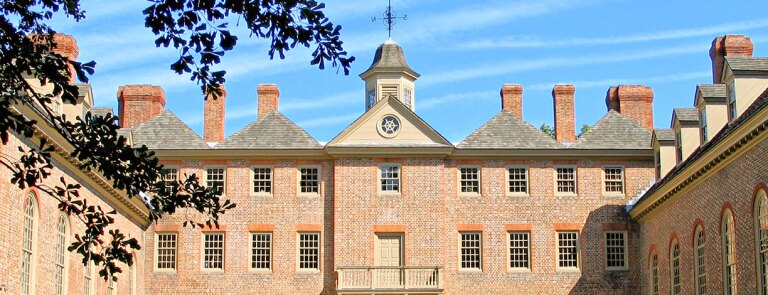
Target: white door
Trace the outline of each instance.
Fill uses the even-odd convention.
[[[403,240],[402,235],[379,235],[377,245],[377,266],[394,267],[394,268],[387,268],[377,269],[374,276],[375,284],[380,288],[397,288],[403,285],[403,274],[401,269],[395,267],[403,266],[402,252]]]

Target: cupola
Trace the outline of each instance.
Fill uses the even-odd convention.
[[[397,98],[412,111],[415,111],[415,93],[414,82],[418,79],[420,75],[410,68],[406,61],[403,50],[397,43],[389,39],[379,46],[375,54],[374,59],[370,67],[364,72],[360,76],[366,83],[365,101],[366,111],[382,99],[389,96],[393,96]]]

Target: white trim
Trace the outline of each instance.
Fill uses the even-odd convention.
[[[577,230],[564,230],[562,231],[556,231],[555,244],[556,268],[557,271],[580,271],[581,261],[580,252],[581,248],[579,238],[580,240],[580,232]],[[572,233],[576,235],[575,240],[575,247],[576,251],[575,256],[576,264],[575,266],[561,267],[560,264],[561,263],[560,256],[560,234],[567,234]]]
[[[506,246],[505,244],[506,252],[506,267],[508,272],[530,272],[532,264],[531,241],[531,231],[523,230],[511,230],[506,232]],[[511,237],[512,234],[527,234],[527,267],[511,267]]]
[[[625,197],[627,189],[626,184],[626,170],[624,165],[603,165],[601,171],[601,182],[602,192],[604,196],[609,197]],[[621,169],[621,193],[615,192],[610,192],[606,191],[607,183],[606,175],[605,170],[608,169]]]
[[[211,169],[223,169],[223,184],[221,196],[223,199],[226,195],[227,189],[227,166],[223,165],[205,165],[203,168],[203,179],[204,185],[207,189],[208,185],[208,170]]]
[[[270,231],[254,231],[248,233],[249,237],[249,248],[248,246],[249,251],[248,256],[249,256],[248,263],[248,269],[250,272],[261,273],[272,273],[274,266],[274,233]],[[255,235],[269,235],[269,268],[253,268],[254,261],[253,257],[254,243],[254,239]]]
[[[155,232],[154,237],[153,265],[153,272],[157,272],[174,273],[176,272],[178,268],[179,244],[179,232]],[[161,235],[175,235],[174,244],[174,256],[173,254],[174,262],[174,268],[158,268],[159,245],[159,241],[158,236]]]
[[[753,219],[755,232],[755,251],[756,273],[757,293],[759,295],[766,295],[768,292],[764,292],[764,288],[768,288],[768,269],[763,270],[761,255],[761,245],[762,241],[761,226],[761,217],[760,210],[761,204],[768,202],[768,196],[766,190],[760,189],[757,193],[754,209]]]
[[[736,257],[735,250],[736,252],[735,239],[735,222],[731,210],[726,209],[725,213],[723,215],[720,223],[721,239],[721,257],[723,281],[722,280],[723,291],[725,295],[731,295],[738,294],[737,266],[738,261],[731,261],[726,253],[729,251],[735,252],[731,256]],[[728,282],[728,271],[729,265],[733,265],[733,274],[734,280],[730,289],[726,287],[726,282]],[[726,226],[728,227],[728,231],[726,231]]]
[[[553,170],[553,191],[555,196],[577,196],[579,191],[578,186],[578,169],[576,165],[554,165]],[[558,174],[557,169],[573,169],[574,192],[558,192]]]
[[[483,239],[483,231],[459,231],[458,234],[458,268],[459,272],[483,272]],[[463,238],[462,240],[464,234],[478,234],[478,241],[479,245],[478,247],[479,251],[479,255],[478,266],[477,268],[472,267],[466,268],[462,266],[462,250]]]
[[[457,194],[467,196],[482,196],[482,171],[481,166],[477,165],[458,165],[456,170],[457,176]],[[462,192],[462,176],[461,169],[477,169],[476,176],[477,174],[477,192]]]
[[[299,165],[296,170],[297,174],[297,178],[296,182],[297,186],[297,195],[302,196],[311,196],[316,197],[321,195],[323,190],[322,185],[321,177],[322,173],[321,165]],[[317,192],[301,192],[301,169],[317,169]]]
[[[256,197],[270,197],[274,196],[275,184],[275,179],[274,166],[270,165],[251,165],[249,169],[250,173],[249,174],[249,196]],[[269,177],[270,177],[269,181],[270,185],[269,192],[254,192],[255,173],[254,169],[265,169],[269,169]]]
[[[317,231],[300,231],[296,233],[296,240],[295,265],[297,273],[320,273],[322,266],[322,237],[321,232]],[[300,256],[301,246],[300,246],[302,234],[316,234],[318,238],[317,239],[317,268],[301,268]]]
[[[670,294],[675,295],[682,294],[682,277],[683,275],[681,269],[681,252],[679,240],[675,237],[670,244],[669,250],[668,248],[669,253],[668,262],[669,260],[670,290]],[[674,283],[675,275],[675,271],[677,271],[677,278],[678,286],[681,291],[679,292],[675,292],[675,287]],[[677,255],[674,257],[675,253],[674,249],[677,248]],[[677,267],[675,269],[674,265],[675,261],[677,263]]]
[[[374,256],[374,266],[380,266],[381,261],[379,253],[381,237],[395,237],[399,239],[400,247],[399,246],[400,257],[399,266],[404,266],[405,254],[404,233],[386,232],[388,233],[375,233]]]
[[[530,170],[528,165],[507,165],[505,169],[506,181],[504,187],[505,191],[505,195],[510,196],[529,196],[530,192],[530,187],[531,183],[530,178]],[[526,186],[525,192],[510,192],[510,186],[511,176],[509,172],[510,169],[521,169],[519,168],[525,169],[525,188]]]
[[[226,242],[227,238],[226,232],[222,231],[212,231],[208,232],[202,232],[200,241],[201,245],[200,258],[200,268],[201,272],[212,273],[223,273],[226,268]],[[211,235],[209,236],[218,235],[222,235],[221,246],[221,268],[210,268],[205,266],[205,248],[205,237]]]

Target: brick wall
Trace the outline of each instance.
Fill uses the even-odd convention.
[[[129,128],[137,126],[153,118],[163,111],[166,101],[164,91],[160,86],[146,85],[128,85],[124,86],[120,86],[117,93],[118,103],[119,125],[122,128]]]
[[[3,230],[0,230],[0,267],[3,271],[0,281],[0,287],[10,294],[18,294],[20,289],[22,241],[25,201],[30,192],[10,183],[11,175],[9,169],[0,169],[0,197],[5,205],[0,207],[0,217],[4,222]],[[55,250],[57,229],[60,212],[57,207],[58,203],[54,198],[40,192],[37,199],[38,203],[37,249],[35,294],[54,294]],[[74,173],[63,168],[61,164],[54,159],[52,173],[45,183],[51,186],[59,184],[59,178],[63,176],[68,183],[79,183],[84,186],[79,191],[81,195],[90,204],[101,206],[105,211],[112,211],[112,205],[108,199],[98,193],[82,179],[72,177]],[[84,270],[80,254],[67,252],[66,267],[68,271],[68,294],[84,294]],[[125,213],[118,210],[118,214],[113,216],[116,220],[114,226],[129,237],[136,238],[141,244],[143,232],[141,228],[124,217]],[[26,148],[30,146],[28,141],[11,136],[8,145],[0,145],[0,151],[12,159],[20,157],[16,147],[20,145]],[[118,264],[124,272],[118,275],[117,294],[129,294],[128,265]],[[136,278],[137,294],[143,294],[144,287],[142,274],[144,249],[136,252],[137,271]],[[84,231],[85,226],[75,218],[70,218],[69,244],[74,239],[74,235]],[[106,294],[107,285],[104,280],[94,275],[96,289],[94,294]]]
[[[768,141],[764,140],[710,176],[701,184],[687,189],[683,194],[678,194],[639,222],[639,233],[642,237],[638,259],[635,265],[640,265],[642,285],[646,294],[649,287],[648,253],[652,247],[657,248],[659,263],[659,274],[660,294],[669,293],[670,282],[669,265],[669,239],[675,233],[680,240],[681,260],[681,281],[684,294],[695,294],[693,238],[696,221],[700,219],[705,232],[705,259],[708,292],[717,293],[722,292],[723,281],[722,238],[720,234],[722,209],[727,202],[733,211],[736,233],[737,284],[739,293],[752,294],[756,289],[755,263],[756,251],[752,202],[755,185],[768,181],[768,156],[765,152],[768,148]]]

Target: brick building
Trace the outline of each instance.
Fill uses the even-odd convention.
[[[574,85],[555,85],[552,91],[555,125],[553,137],[523,121],[523,86],[512,83],[500,86],[501,111],[456,145],[449,142],[416,114],[418,74],[408,66],[402,47],[390,40],[378,47],[372,66],[363,72],[365,112],[327,144],[321,144],[279,112],[279,88],[273,84],[258,85],[258,119],[226,138],[224,133],[226,89],[221,97],[206,99],[202,138],[164,106],[166,97],[158,85],[126,85],[117,90],[121,132],[134,146],[147,145],[166,167],[165,181],[196,174],[239,206],[221,217],[219,229],[194,229],[181,227],[185,211],[151,225],[141,215],[143,207],[122,202],[121,193],[61,161],[56,163],[62,173],[88,186],[89,197],[120,210],[120,227],[143,239],[138,265],[117,287],[118,294],[654,294],[694,294],[732,292],[765,294],[768,275],[768,234],[768,201],[765,182],[768,177],[768,144],[765,131],[768,116],[768,61],[752,57],[752,44],[746,36],[728,35],[716,39],[711,50],[714,82],[696,87],[694,108],[675,109],[670,129],[654,129],[652,88],[639,85],[611,86],[606,93],[606,113],[587,133],[575,136]],[[24,193],[9,187],[7,174],[1,174],[0,192],[16,205],[0,209],[10,230],[0,233],[0,264],[12,275],[2,283],[11,291],[22,290],[22,279],[30,278],[38,294],[56,293],[46,270],[56,258],[50,253],[35,252],[33,276],[23,275],[22,242],[10,238],[24,233]],[[69,294],[85,292],[83,266],[73,259],[64,270]],[[41,215],[35,230],[54,232],[56,215]],[[36,249],[52,249],[53,241],[38,240]],[[87,97],[82,108],[89,109],[93,98]],[[94,113],[113,112],[103,108],[91,108]],[[3,154],[16,146],[3,146]]]

